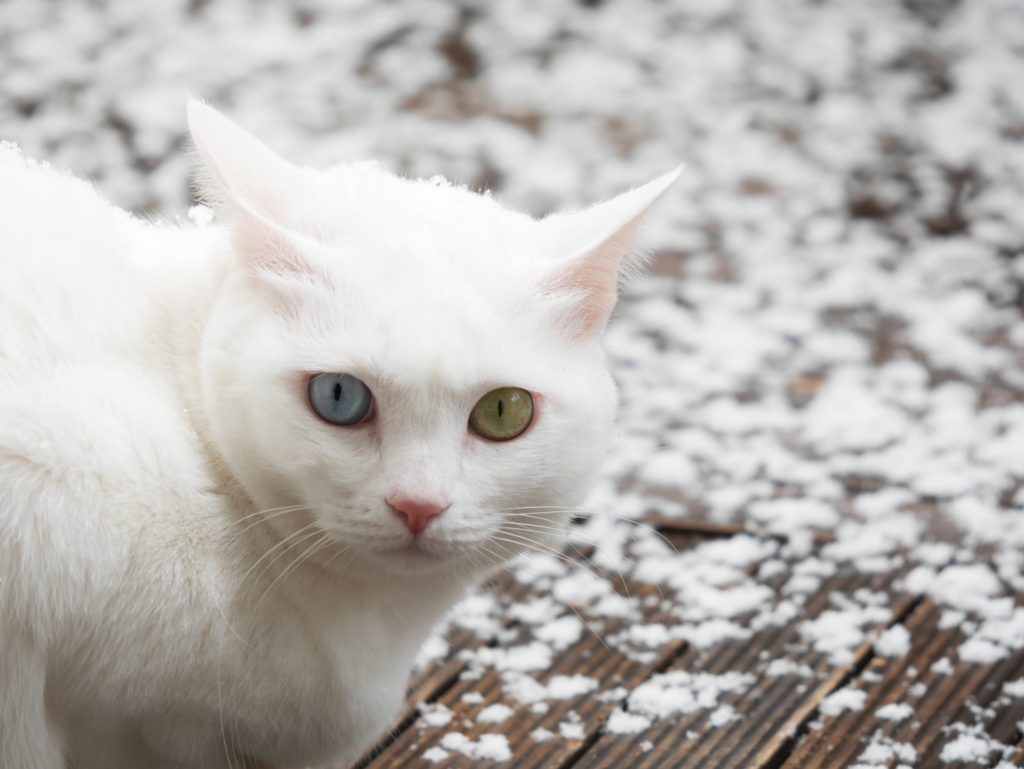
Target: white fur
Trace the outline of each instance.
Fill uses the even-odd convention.
[[[504,535],[510,507],[579,505],[605,444],[616,400],[598,340],[607,313],[587,309],[614,296],[624,237],[675,175],[582,213],[536,221],[462,189],[396,178],[361,163],[318,172],[289,165],[207,106],[192,103],[189,120],[207,178],[206,190],[224,224],[211,227],[147,225],[104,203],[89,185],[20,157],[11,147],[0,151],[0,765],[7,769],[114,769],[318,765],[350,759],[387,725],[398,709],[412,660],[427,633],[469,586],[521,548]],[[355,373],[374,391],[376,415],[367,425],[344,429],[318,420],[305,402],[304,374],[323,371]],[[525,435],[505,443],[488,443],[467,431],[467,415],[483,393],[504,384],[529,389],[537,399],[537,417]],[[393,493],[452,501],[416,541],[383,499]]]

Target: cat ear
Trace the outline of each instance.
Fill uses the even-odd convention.
[[[189,128],[195,148],[202,162],[202,173],[199,186],[203,197],[219,210],[243,204],[252,211],[280,225],[285,225],[289,219],[286,192],[300,175],[300,170],[277,155],[264,144],[211,107],[194,98],[189,100],[187,110]]]
[[[321,273],[304,255],[299,243],[302,237],[291,231],[292,217],[287,197],[303,184],[302,170],[281,158],[260,141],[209,106],[195,99],[189,99],[187,110],[190,133],[202,164],[199,186],[202,197],[211,203],[219,215],[231,222],[235,246],[247,264],[257,272],[313,276]]]
[[[570,294],[575,295],[567,321],[573,335],[579,338],[591,337],[601,332],[616,302],[620,278],[641,266],[644,256],[630,250],[634,234],[643,217],[679,176],[682,168],[676,169],[630,191],[578,213],[552,215],[540,223],[552,231],[554,246],[560,254],[568,252],[574,255],[559,260],[540,283],[542,292],[549,295]]]

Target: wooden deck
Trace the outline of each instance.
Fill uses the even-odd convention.
[[[1007,747],[978,760],[949,766],[1024,766],[1024,697],[1006,695],[1003,684],[1024,678],[1024,650],[987,665],[959,662],[956,650],[964,638],[959,627],[942,622],[942,610],[928,599],[902,591],[900,570],[868,575],[842,565],[801,597],[798,614],[756,631],[747,639],[721,641],[701,650],[680,639],[668,642],[645,657],[602,642],[625,629],[624,621],[606,621],[555,657],[549,669],[534,673],[542,683],[558,675],[585,675],[600,681],[598,692],[549,703],[534,709],[509,700],[494,669],[477,678],[457,652],[483,644],[472,632],[453,631],[450,654],[414,677],[405,713],[387,739],[355,765],[359,769],[417,769],[421,767],[541,767],[545,769],[682,768],[795,769],[799,767],[942,767],[942,748],[964,733],[978,733]],[[659,720],[636,733],[612,734],[605,728],[610,714],[623,703],[605,694],[620,686],[630,691],[653,676],[672,671],[719,674],[730,672],[750,675],[743,686],[721,698],[714,707]],[[869,631],[847,661],[838,664],[802,635],[802,626],[845,601],[888,608],[863,628]],[[475,741],[485,734],[504,734],[512,752],[508,761],[488,761],[462,755],[445,736],[456,731]],[[660,526],[681,551],[734,533],[733,529],[682,522]],[[874,640],[888,628],[901,623],[911,634],[910,653],[890,658],[876,651]],[[506,608],[539,592],[504,573],[487,587]],[[759,575],[759,565],[748,571],[780,597],[804,558],[784,559],[786,568]],[[644,623],[657,623],[671,607],[652,586],[618,584],[644,596]],[[830,716],[821,711],[824,700],[845,686],[864,693],[861,705]],[[525,625],[506,619],[503,646],[528,643],[533,631]],[[514,714],[500,723],[479,723],[481,710],[499,701],[514,708]],[[434,702],[446,706],[453,714],[449,724],[431,726],[418,716]],[[881,719],[876,711],[892,702],[910,706],[913,714],[901,719]],[[545,729],[555,736],[537,741],[536,729]],[[1019,606],[1021,595],[1005,592]]]

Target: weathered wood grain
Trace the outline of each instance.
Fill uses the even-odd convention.
[[[800,618],[747,640],[722,643],[706,655],[688,651],[670,669],[723,673],[727,671],[748,672],[756,677],[753,685],[721,701],[735,709],[736,719],[727,724],[711,728],[707,710],[683,718],[665,721],[647,731],[627,736],[604,734],[597,740],[593,750],[581,759],[576,769],[610,769],[615,766],[642,769],[689,767],[733,767],[745,769],[776,766],[793,740],[826,696],[844,683],[871,653],[869,640],[856,650],[848,663],[836,667],[800,642],[799,623],[828,609],[833,593],[848,595],[863,587],[878,591],[892,587],[892,574],[869,578],[847,571],[826,582],[818,593],[807,602]],[[812,670],[812,676],[791,675],[767,676],[765,671],[770,660],[784,659]],[[907,595],[896,599],[896,617],[908,610],[914,600]],[[889,623],[882,623],[871,632],[876,632]]]
[[[939,672],[933,667],[942,660],[952,660],[963,637],[956,627],[942,629],[940,625],[941,611],[929,601],[923,601],[905,622],[912,639],[910,654],[892,660],[876,655],[851,684],[867,693],[863,709],[820,719],[783,765],[787,769],[853,765],[873,741],[883,745],[893,742],[913,749],[918,766],[941,766],[940,755],[943,746],[955,736],[949,729],[953,724],[984,724],[986,732],[996,739],[1013,744],[1019,737],[1017,724],[1024,715],[1024,703],[1020,700],[998,706],[988,715],[982,713],[999,696],[1004,682],[1021,676],[1024,671],[1024,652],[1013,655],[995,665],[980,665],[962,662],[954,666],[950,673]],[[883,720],[876,715],[882,706],[901,703],[911,705],[913,715],[903,720]]]
[[[815,591],[798,600],[799,614],[784,622],[757,630],[746,640],[728,640],[703,651],[676,639],[641,660],[602,641],[628,626],[624,620],[598,620],[593,632],[557,654],[538,680],[545,682],[558,675],[585,675],[600,681],[603,691],[620,685],[629,691],[661,672],[681,670],[717,674],[732,672],[750,673],[753,682],[715,703],[733,708],[734,719],[712,725],[710,708],[659,721],[635,734],[610,734],[604,726],[621,701],[592,694],[552,701],[534,709],[509,700],[500,674],[492,669],[475,678],[458,652],[488,643],[463,630],[452,635],[452,654],[419,674],[410,690],[408,705],[392,734],[375,753],[356,765],[360,769],[479,769],[822,769],[855,765],[872,744],[914,750],[918,766],[939,766],[942,748],[952,737],[951,724],[978,725],[1007,747],[1007,756],[992,756],[1021,763],[1024,758],[1024,698],[1006,696],[1003,684],[1024,677],[1024,651],[990,665],[954,664],[963,636],[957,627],[942,627],[941,610],[930,601],[901,592],[901,572],[866,575],[849,566],[840,568]],[[836,596],[853,596],[863,589],[882,596],[891,616],[866,628],[865,639],[841,665],[816,650],[801,633],[801,626],[833,607]],[[499,762],[470,759],[453,750],[437,762],[422,757],[452,731],[475,740],[488,733],[505,735],[513,752],[510,760]],[[734,534],[730,530],[661,522],[665,534],[681,548]],[[891,659],[878,654],[873,643],[881,631],[900,623],[911,633],[910,653]],[[821,706],[829,695],[846,686],[866,693],[862,709],[823,716]],[[505,574],[490,586],[506,606],[543,594]],[[652,586],[629,584],[623,588],[649,597],[643,622],[671,621]],[[450,725],[427,727],[415,717],[422,703],[444,704],[453,714]],[[514,707],[514,715],[497,725],[478,722],[481,710],[497,702]],[[791,559],[786,570],[763,579],[780,596],[800,563]],[[914,714],[906,720],[885,720],[876,714],[884,705],[910,704]],[[504,626],[512,644],[528,642],[531,630],[507,619]],[[577,723],[581,731],[577,739],[559,735],[560,725]],[[768,665],[777,660],[787,661],[788,669],[769,676]],[[540,741],[531,735],[539,728],[557,735]],[[897,766],[896,758],[881,765]]]

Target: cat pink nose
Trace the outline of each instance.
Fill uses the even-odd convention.
[[[388,498],[387,504],[404,518],[407,526],[414,536],[419,535],[433,518],[437,517],[449,507],[450,503],[446,502],[442,504],[437,502],[416,500],[404,497]]]

